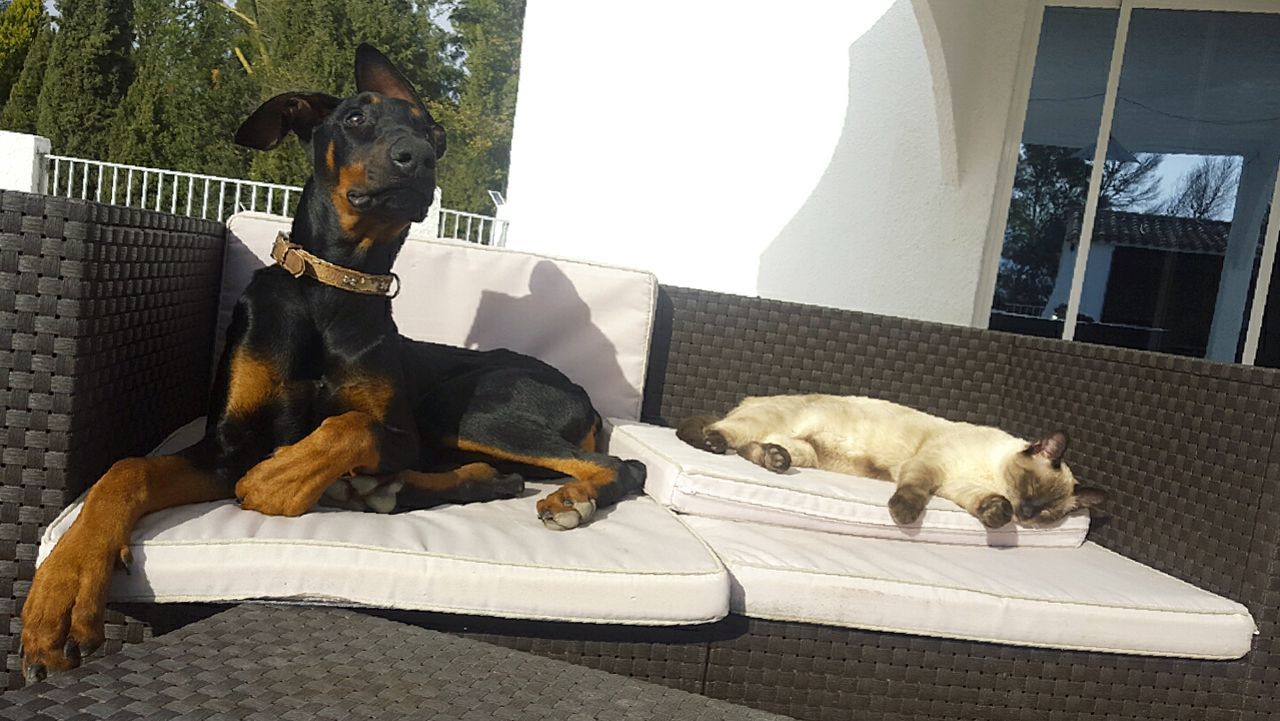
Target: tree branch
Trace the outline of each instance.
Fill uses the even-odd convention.
[[[220,0],[206,0],[206,2],[220,8],[241,22],[246,28],[256,44],[261,64],[269,67],[271,63],[270,56],[264,41],[260,26],[255,17],[251,17],[244,13]],[[253,74],[253,70],[242,52],[238,47],[233,50],[241,63],[249,74]],[[257,5],[256,0],[253,4],[255,15],[257,14]]]
[[[254,74],[253,68],[239,47],[233,47],[233,52],[249,76]]]

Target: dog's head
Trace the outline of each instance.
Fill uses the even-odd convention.
[[[365,251],[376,242],[400,238],[410,223],[423,220],[434,197],[436,162],[445,151],[445,131],[432,117],[410,83],[381,52],[364,43],[355,52],[356,95],[343,99],[315,92],[288,92],[269,99],[245,120],[235,134],[235,143],[259,150],[271,150],[291,132],[297,135],[315,167],[307,190],[312,199],[331,206],[334,218],[346,239]]]

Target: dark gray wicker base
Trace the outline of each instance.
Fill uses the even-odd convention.
[[[32,686],[0,696],[0,718],[22,721],[209,719],[264,721],[327,719],[437,719],[441,721],[508,719],[567,719],[707,721],[783,721],[781,716],[446,634],[424,630],[348,610],[243,605]]]
[[[22,193],[0,192],[0,408],[4,446],[0,461],[0,616],[9,688],[19,685],[17,642],[19,604],[33,576],[40,531],[116,459],[146,452],[178,426],[204,413],[224,246],[224,227],[219,223]],[[106,648],[110,652],[147,637],[145,626],[111,613]]]
[[[872,394],[961,420],[995,424],[1025,435],[1064,426],[1072,437],[1072,465],[1080,476],[1114,494],[1090,537],[1108,548],[1247,605],[1261,628],[1252,653],[1240,662],[1201,662],[1028,649],[738,618],[691,629],[643,629],[518,622],[424,614],[397,614],[393,617],[806,719],[1211,719],[1255,721],[1280,717],[1280,372],[675,288],[663,288],[645,399],[645,420],[661,422],[726,410],[747,394],[812,392]],[[10,686],[17,685],[17,608],[31,577],[39,530],[111,461],[146,449],[166,432],[202,411],[222,248],[220,225],[4,192],[0,201],[0,344],[5,439],[0,486],[0,619],[5,623]],[[153,606],[128,610],[161,632],[210,613],[209,609]],[[146,636],[148,627],[117,614],[110,619],[108,652]]]

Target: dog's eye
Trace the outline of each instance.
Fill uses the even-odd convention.
[[[352,112],[345,117],[344,122],[348,127],[355,127],[363,125],[366,121],[366,115],[361,111],[357,110]]]

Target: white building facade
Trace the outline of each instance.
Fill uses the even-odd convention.
[[[1249,192],[1238,200],[1251,225],[1223,261],[1217,311],[1237,318],[1218,321],[1203,354],[1228,361],[1265,300],[1271,260],[1245,247],[1266,217],[1274,181],[1275,149],[1254,141],[1253,119],[1230,114],[1245,91],[1204,104],[1218,76],[1242,77],[1250,62],[1274,59],[1266,49],[1221,50],[1234,31],[1227,14],[1251,13],[1280,23],[1280,3],[1263,0],[1073,0],[866,0],[860,3],[805,0],[787,4],[719,0],[594,3],[583,0],[531,0],[527,10],[507,205],[510,247],[648,269],[665,283],[980,327],[990,322],[1022,142],[1078,148],[1088,160],[1102,159],[1094,138],[1121,137],[1134,153],[1222,155],[1245,159]],[[1194,83],[1147,72],[1166,58],[1147,58],[1143,37],[1171,33],[1192,14],[1228,36],[1208,38],[1199,67],[1201,93],[1157,92],[1164,78],[1188,87]],[[1081,258],[1052,297],[1101,312],[1105,282],[1085,283],[1086,257],[1110,258],[1110,249],[1079,254],[1072,244],[1050,271],[1051,280]],[[1280,105],[1280,83],[1250,90],[1259,120]],[[1033,87],[1061,89],[1086,76],[1098,89],[1054,98],[1033,98]],[[1091,186],[1081,222],[1089,225],[1107,193]],[[1073,33],[1091,23],[1092,42],[1074,42]],[[1100,118],[1076,122],[1073,108]],[[1076,335],[1071,322],[1051,333]],[[1205,128],[1249,128],[1214,134]],[[1120,62],[1129,36],[1131,57]]]

